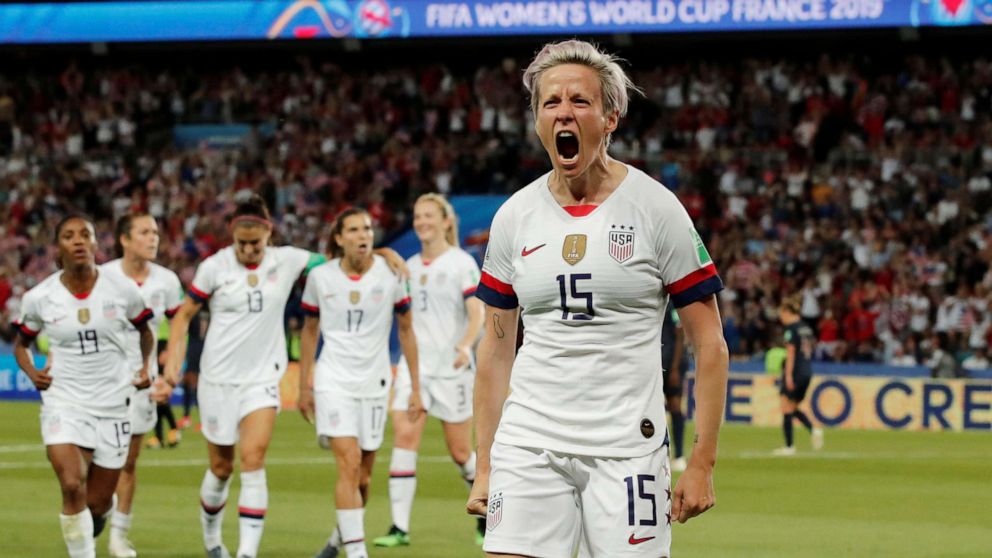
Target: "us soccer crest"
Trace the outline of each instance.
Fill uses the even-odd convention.
[[[357,291],[350,291],[349,295],[349,299],[352,304],[358,304],[361,299],[361,295],[360,291],[355,290]]]
[[[384,299],[384,289],[381,287],[376,287],[372,292],[372,298],[373,302],[377,304],[381,303]]]
[[[113,320],[117,318],[117,307],[112,303],[104,303],[102,310],[104,318],[109,320]]]
[[[624,263],[632,257],[634,246],[634,232],[621,224],[618,230],[614,224],[609,233],[609,253],[612,258],[619,263]]]
[[[278,280],[278,268],[273,268],[268,271],[267,276],[267,281],[271,284],[275,284]]]
[[[248,275],[247,281],[250,287],[255,287],[258,285],[259,279],[257,275],[258,274],[252,273]]]
[[[502,505],[503,501],[501,491],[493,496],[489,501],[487,517],[487,531],[493,531],[498,526],[502,518]]]
[[[80,308],[77,313],[77,317],[80,324],[87,324],[90,320],[90,312],[88,308]]]
[[[565,262],[573,266],[583,259],[586,252],[587,240],[587,236],[583,234],[572,234],[565,237],[562,249],[562,256]]]

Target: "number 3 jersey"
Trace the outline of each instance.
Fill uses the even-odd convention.
[[[284,309],[294,285],[314,255],[305,250],[292,247],[267,247],[262,262],[256,266],[247,267],[238,261],[233,247],[228,246],[204,260],[198,267],[189,291],[190,297],[201,303],[209,303],[210,319],[200,363],[201,378],[215,383],[240,384],[278,381],[285,371],[288,362],[284,324]]]
[[[132,382],[138,369],[127,358],[128,344],[139,344],[138,338],[130,335],[131,329],[145,324],[152,316],[152,311],[146,308],[136,284],[100,271],[91,292],[84,296],[73,295],[61,281],[62,271],[50,276],[25,294],[21,305],[21,317],[15,324],[23,334],[32,338],[43,332],[49,337],[52,381],[50,388],[41,392],[43,405],[74,407],[100,417],[119,418],[127,415],[127,402],[134,389]]]
[[[394,312],[404,313],[409,310],[410,301],[405,283],[394,275],[382,257],[376,255],[370,268],[360,277],[349,276],[341,269],[341,259],[334,259],[313,269],[308,276],[301,305],[306,315],[320,318],[320,328],[324,344],[317,362],[314,374],[314,391],[332,391],[354,398],[371,398],[387,396],[390,388],[391,370],[389,355],[389,337]]]
[[[513,195],[494,216],[477,296],[490,306],[506,309],[521,308],[525,339],[513,363],[509,394],[496,435],[498,443],[602,457],[634,457],[648,454],[664,444],[666,425],[659,346],[663,316],[670,297],[677,309],[722,290],[721,280],[685,209],[671,192],[639,170],[628,166],[628,173],[616,190],[599,206],[561,207],[550,193],[547,174]]]
[[[146,305],[154,313],[148,325],[156,335],[163,320],[173,317],[178,310],[183,294],[182,285],[177,275],[163,266],[149,262],[149,275],[140,285],[124,273],[121,259],[115,259],[102,265],[101,270],[114,275],[123,281],[135,283]],[[127,355],[133,369],[138,370],[142,366],[139,335],[137,328],[131,327],[129,333],[134,341],[126,344]],[[153,353],[153,357],[149,359],[148,368],[149,376],[153,379],[158,376],[159,364]]]

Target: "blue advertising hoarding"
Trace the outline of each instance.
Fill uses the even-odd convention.
[[[474,0],[161,0],[136,2],[96,2],[12,4],[0,4],[0,43],[51,43],[344,38],[372,38],[519,35],[554,35],[826,29],[992,25],[992,0]]]

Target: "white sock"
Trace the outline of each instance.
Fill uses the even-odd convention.
[[[131,514],[118,511],[115,509],[110,520],[111,536],[116,537],[126,537],[131,527],[133,518]]]
[[[266,473],[264,469],[240,473],[241,488],[239,500],[239,515],[240,537],[237,555],[255,558],[263,533],[264,521],[268,503],[268,495]]]
[[[363,507],[356,509],[349,509],[337,510],[338,528],[341,534],[344,549],[348,558],[368,558],[367,552],[364,540],[364,527],[363,523],[364,513]]]
[[[69,558],[96,558],[95,542],[93,536],[93,518],[88,508],[80,512],[72,515],[59,514],[61,527]]]
[[[208,469],[205,474],[201,484],[200,495],[201,506],[200,515],[205,549],[209,549],[222,545],[222,528],[225,506],[229,491],[230,479],[221,480]]]
[[[341,536],[340,527],[336,526],[328,540],[329,545],[334,548],[341,548],[343,541]]]
[[[476,453],[472,452],[467,461],[463,464],[456,464],[464,481],[467,483],[470,489],[475,480],[476,472]]]
[[[416,474],[417,452],[400,448],[393,448],[390,466],[389,491],[393,524],[404,532],[409,532],[410,517],[417,484]]]

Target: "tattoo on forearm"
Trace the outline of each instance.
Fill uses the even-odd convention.
[[[499,314],[495,313],[493,315],[493,325],[497,338],[502,339],[505,337],[505,332],[500,322],[500,318]]]
[[[698,444],[699,440],[699,436],[700,435],[696,434],[694,436],[693,445]]]

